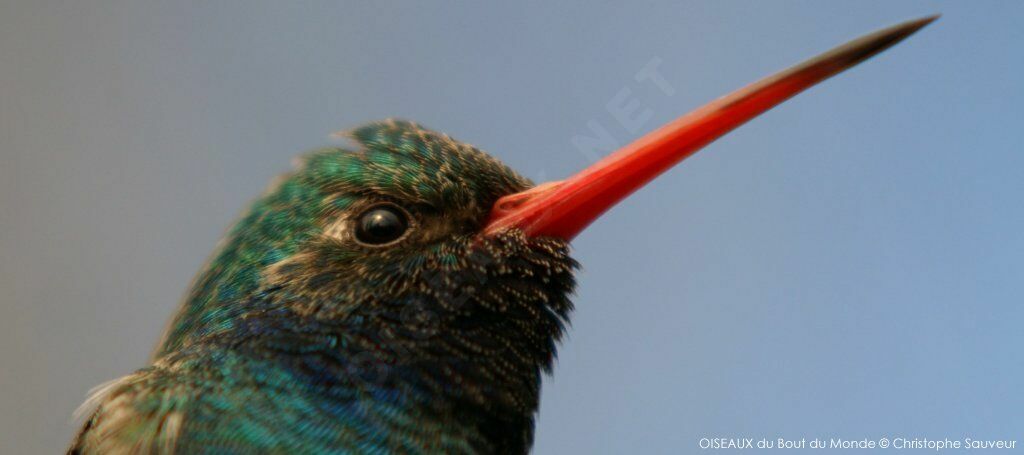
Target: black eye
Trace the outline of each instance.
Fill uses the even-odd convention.
[[[400,208],[390,205],[378,205],[368,209],[359,216],[356,221],[355,232],[356,239],[366,244],[373,245],[380,245],[395,241],[403,236],[408,229],[409,224],[406,213]]]

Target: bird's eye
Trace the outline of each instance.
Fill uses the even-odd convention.
[[[355,235],[356,239],[365,244],[378,246],[393,242],[403,237],[409,227],[409,221],[406,212],[398,207],[390,204],[372,206],[356,218]]]

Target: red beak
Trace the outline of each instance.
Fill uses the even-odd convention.
[[[665,171],[719,137],[802,91],[889,48],[936,19],[938,15],[905,22],[861,37],[816,57],[726,95],[648,134],[565,180],[545,183],[526,191],[506,196],[496,201],[484,233],[489,235],[511,228],[518,228],[531,236],[551,236],[570,240],[611,207]]]

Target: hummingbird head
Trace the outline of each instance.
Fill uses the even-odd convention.
[[[307,155],[295,171],[280,178],[235,225],[222,248],[198,278],[156,357],[193,345],[227,340],[234,345],[279,349],[288,331],[335,338],[344,366],[337,376],[361,376],[370,383],[415,382],[435,398],[451,391],[432,389],[443,384],[460,384],[458,396],[486,407],[517,411],[510,415],[528,415],[536,407],[540,372],[549,368],[569,312],[575,262],[569,257],[567,240],[548,236],[528,236],[515,227],[492,233],[484,232],[497,199],[532,188],[532,183],[486,153],[410,122],[389,120],[363,126],[347,134],[358,146],[352,149],[328,148]]]
[[[332,149],[314,153],[272,194],[287,190],[289,183],[298,182],[316,190],[293,201],[312,218],[295,239],[301,238],[290,255],[265,266],[260,272],[264,287],[286,290],[292,307],[299,313],[337,321],[357,315],[370,317],[383,316],[407,325],[413,312],[444,325],[458,315],[477,317],[484,310],[508,311],[510,305],[523,301],[513,291],[543,299],[557,306],[562,299],[533,287],[533,279],[513,285],[504,278],[534,276],[547,279],[564,273],[559,282],[567,280],[572,264],[566,255],[566,240],[526,237],[513,228],[494,236],[483,233],[495,202],[502,196],[521,192],[533,186],[531,182],[482,151],[410,122],[387,119],[347,133],[359,146],[357,150]],[[568,289],[556,285],[556,293],[564,294]],[[564,315],[564,307],[555,312]]]
[[[215,343],[280,358],[303,381],[319,384],[342,380],[348,389],[364,387],[404,391],[403,399],[420,396],[430,406],[470,408],[503,422],[515,418],[526,433],[513,439],[528,443],[538,399],[541,371],[549,369],[570,310],[576,263],[568,256],[568,242],[610,207],[705,145],[797,93],[893,45],[936,18],[929,17],[883,29],[722,97],[660,128],[565,180],[536,185],[476,148],[408,122],[391,120],[371,124],[349,133],[358,147],[325,149],[307,156],[297,170],[283,177],[239,220],[218,252],[200,275],[156,354],[158,358],[191,346]],[[357,377],[370,379],[358,384],[351,383]]]

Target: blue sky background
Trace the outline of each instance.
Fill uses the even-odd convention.
[[[7,1],[0,4],[0,319],[0,453],[54,453],[64,448],[76,425],[69,416],[92,386],[142,366],[191,278],[231,221],[296,154],[331,142],[328,133],[387,116],[407,117],[481,147],[535,180],[563,178],[591,162],[571,141],[596,121],[623,143],[730,90],[876,28],[940,11],[944,17],[905,43],[785,104],[714,144],[617,207],[575,241],[576,256],[584,265],[571,335],[562,347],[555,375],[545,381],[535,453],[692,453],[702,437],[1013,439],[1024,445],[1024,330],[1024,205],[1024,2],[859,1],[560,3],[477,4],[278,2]],[[626,87],[652,116],[635,134],[616,123],[605,104]],[[633,75],[656,57],[675,95],[634,80]]]

